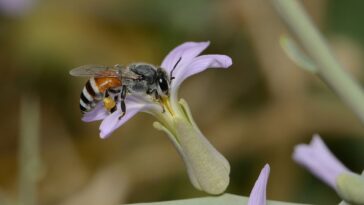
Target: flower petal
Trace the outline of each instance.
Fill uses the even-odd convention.
[[[174,72],[174,77],[175,77],[174,81],[172,81],[172,89],[174,88],[173,87],[177,87],[187,78],[193,75],[203,71],[207,69],[208,68],[227,68],[231,66],[232,64],[232,59],[229,57],[225,55],[220,55],[215,54],[211,55],[202,55],[195,58],[193,60],[189,65]]]
[[[82,118],[82,121],[86,122],[90,122],[104,119],[105,118],[109,115],[108,111],[104,108],[103,103],[104,102],[99,102],[96,106],[92,111],[88,112],[85,113]]]
[[[119,109],[104,119],[100,126],[100,137],[103,139],[107,137],[114,131],[130,119],[141,110],[142,106],[129,106],[126,113],[125,114],[120,120],[119,117],[121,114],[121,113],[120,109]]]
[[[26,14],[31,8],[35,6],[35,0],[0,0],[0,13],[3,13],[7,15],[14,16],[20,16]]]
[[[117,110],[118,111],[116,111],[108,116],[104,119],[100,126],[100,137],[104,139],[108,137],[111,133],[121,126],[139,112],[154,110],[152,111],[162,112],[162,108],[156,104],[148,101],[142,96],[128,96],[125,100],[126,107],[127,109],[125,114],[120,120],[119,117],[121,114],[120,104]]]
[[[170,72],[176,64],[178,61],[178,65],[176,68],[174,72],[178,70],[182,65],[186,65],[190,63],[190,61],[208,47],[209,43],[210,42],[186,42],[175,48],[166,56],[161,65],[162,69],[163,67],[169,75]]]
[[[251,192],[248,203],[246,204],[251,205],[265,205],[266,203],[266,188],[269,176],[270,171],[270,167],[267,163],[262,170]]]
[[[314,135],[313,139],[309,145],[301,144],[296,146],[293,155],[293,159],[298,163],[305,167],[312,172],[315,176],[319,178],[333,188],[336,189],[336,179],[338,175],[344,172],[350,172],[330,151],[327,147],[322,140],[319,135]]]

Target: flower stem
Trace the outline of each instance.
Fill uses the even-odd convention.
[[[39,147],[40,127],[40,104],[38,96],[25,95],[21,98],[20,117],[20,131],[19,141],[20,145],[19,152],[19,205],[34,205],[38,204],[36,194],[37,196],[37,189],[38,175],[40,159]]]
[[[359,86],[340,65],[331,52],[325,41],[313,24],[299,2],[295,0],[272,0],[273,3],[279,14],[288,25],[309,55],[316,64],[318,74],[357,115],[364,124],[364,94]]]

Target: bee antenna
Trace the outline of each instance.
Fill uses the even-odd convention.
[[[172,76],[173,73],[180,61],[181,61],[182,57],[181,56],[173,67],[171,71],[170,72],[170,81],[171,81],[176,78]]]

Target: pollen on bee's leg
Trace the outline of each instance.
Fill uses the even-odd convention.
[[[103,102],[105,109],[109,111],[116,106],[116,102],[110,97],[107,97],[103,99]]]

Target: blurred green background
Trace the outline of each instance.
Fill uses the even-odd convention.
[[[248,196],[263,164],[270,163],[271,171],[267,193],[269,199],[319,204],[337,204],[340,200],[331,189],[292,161],[291,156],[295,144],[309,142],[313,133],[319,133],[338,158],[355,172],[361,172],[363,168],[364,129],[357,118],[320,79],[298,68],[285,55],[279,45],[279,36],[288,32],[268,2],[263,0],[187,0],[183,1],[141,0],[62,0],[0,0],[0,58],[1,74],[0,129],[0,204],[15,204],[20,200],[27,204],[19,193],[19,187],[25,186],[20,177],[26,168],[35,178],[36,205],[116,204],[180,199],[207,195],[194,189],[190,183],[182,161],[165,135],[152,128],[153,117],[145,114],[139,114],[103,141],[98,136],[99,122],[83,124],[78,106],[80,92],[86,80],[69,76],[69,69],[85,64],[125,64],[142,61],[158,65],[172,48],[186,41],[212,41],[205,53],[229,55],[233,60],[233,66],[227,70],[212,69],[190,78],[182,86],[179,95],[188,101],[195,118],[202,131],[216,147],[231,163],[231,183],[226,192]],[[338,59],[350,73],[363,82],[363,63],[364,29],[362,25],[364,1],[321,0],[317,1],[304,1],[306,9],[326,37]],[[35,150],[22,154],[20,136],[28,140],[29,129],[40,133],[38,156],[36,140],[29,140]],[[40,160],[28,166],[27,157]]]

